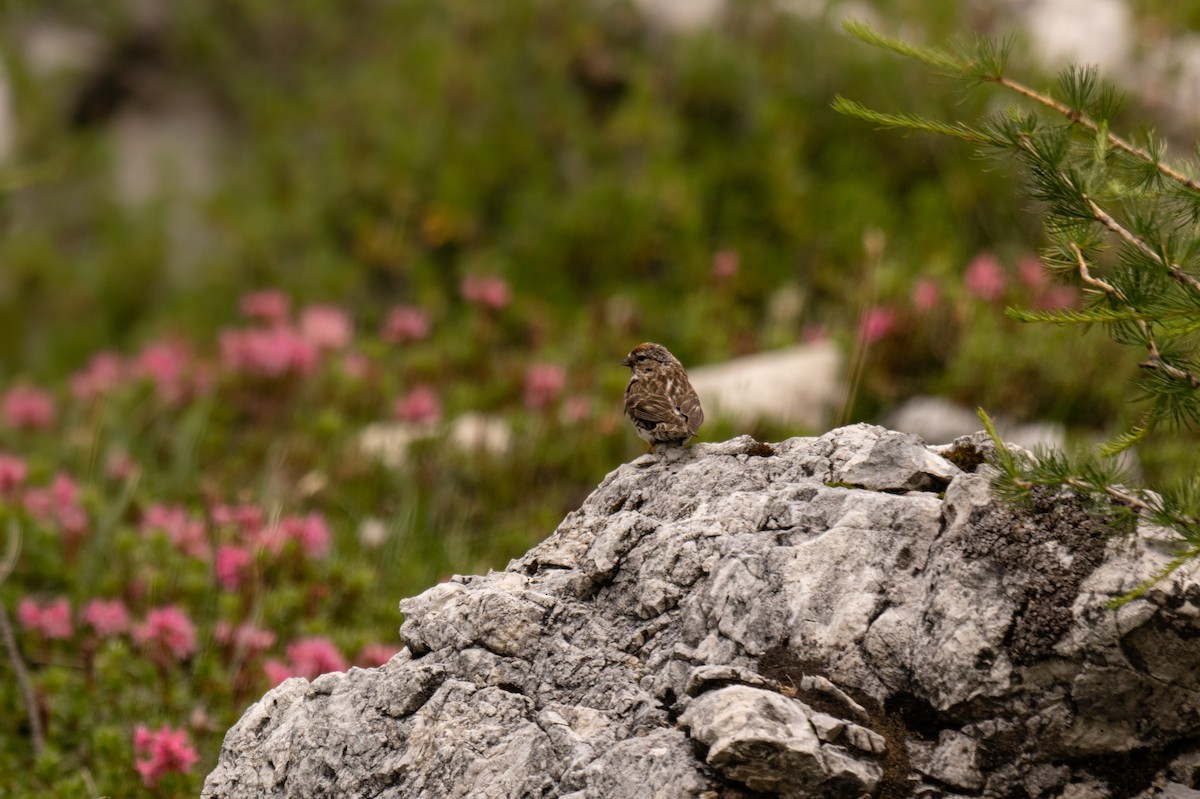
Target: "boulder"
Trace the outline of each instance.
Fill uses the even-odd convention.
[[[615,470],[551,536],[500,572],[452,579],[402,603],[404,649],[382,668],[287,680],[251,707],[229,733],[202,796],[217,797],[568,797],[576,799],[763,797],[1178,797],[1194,795],[1200,762],[1200,587],[1186,567],[1115,611],[1105,605],[1161,570],[1172,559],[1172,537],[1156,527],[1123,534],[1069,493],[1039,496],[1027,507],[1001,502],[990,491],[985,437],[977,435],[934,449],[912,435],[859,425],[766,445],[748,437],[649,454]]]

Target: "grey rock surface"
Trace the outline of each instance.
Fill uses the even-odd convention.
[[[968,472],[979,436],[933,451],[914,436],[857,425],[766,446],[747,437],[644,456],[615,470],[555,533],[500,573],[454,578],[402,603],[405,649],[382,668],[288,680],[255,703],[228,735],[203,797],[568,797],[578,799],[917,796],[1143,797],[1192,795],[1200,768],[1200,587],[1186,568],[1116,612],[1103,606],[1161,569],[1172,558],[1169,538],[1159,529],[1118,537],[1071,496],[1041,497],[1027,510],[1000,503],[990,493],[986,471]]]

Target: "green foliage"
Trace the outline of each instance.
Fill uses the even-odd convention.
[[[911,114],[883,114],[839,97],[835,110],[879,125],[948,135],[974,143],[983,153],[1013,158],[1021,167],[1027,195],[1042,207],[1049,245],[1043,252],[1044,263],[1059,279],[1082,289],[1088,301],[1083,309],[1008,310],[1013,320],[1076,326],[1100,325],[1115,343],[1139,350],[1137,389],[1146,407],[1134,425],[1099,448],[1105,459],[1049,452],[1032,459],[1016,457],[1000,440],[986,413],[979,412],[996,445],[997,488],[1002,494],[1025,499],[1035,487],[1065,486],[1112,507],[1112,512],[1131,523],[1136,513],[1176,530],[1181,540],[1181,556],[1154,580],[1161,579],[1200,551],[1195,501],[1200,483],[1194,476],[1179,489],[1155,493],[1123,487],[1133,479],[1111,457],[1146,440],[1160,423],[1192,431],[1200,427],[1200,246],[1200,186],[1193,177],[1195,166],[1167,161],[1164,144],[1149,130],[1132,142],[1109,131],[1119,103],[1118,92],[1091,68],[1070,67],[1060,74],[1055,93],[1041,93],[1009,78],[1006,66],[1006,48],[980,42],[951,51],[910,45],[884,36],[859,23],[849,23],[846,30],[860,40],[916,60],[967,85],[992,83],[1034,103],[1033,112],[1011,107],[974,123],[943,123]],[[1144,592],[1145,585],[1122,601]]]

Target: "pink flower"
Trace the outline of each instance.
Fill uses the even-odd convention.
[[[273,632],[259,627],[249,622],[245,622],[234,628],[225,620],[221,620],[214,627],[214,638],[219,644],[231,647],[244,658],[254,657],[267,650],[275,644],[276,636]]]
[[[740,264],[740,258],[737,251],[729,249],[723,249],[714,253],[712,265],[712,274],[719,279],[728,279],[738,272]]]
[[[225,330],[219,336],[222,365],[231,372],[268,377],[277,377],[287,374],[306,376],[315,371],[318,359],[318,348],[293,328],[286,326],[280,326],[268,329]]]
[[[43,429],[50,426],[55,419],[55,408],[53,399],[49,392],[31,386],[19,385],[10,389],[3,397],[3,412],[5,421],[8,426],[15,429]]]
[[[1035,290],[1039,290],[1045,287],[1048,282],[1048,276],[1041,261],[1033,256],[1025,256],[1018,261],[1017,268],[1018,278],[1021,283]]]
[[[529,408],[535,410],[541,410],[553,403],[565,388],[566,380],[566,370],[562,366],[555,364],[533,364],[526,370],[524,386],[524,404]]]
[[[343,373],[347,376],[357,380],[362,380],[368,375],[370,368],[370,360],[363,354],[359,352],[347,352],[342,358],[341,366]]]
[[[141,532],[146,535],[159,531],[165,533],[174,546],[184,554],[206,560],[210,553],[210,543],[206,526],[203,521],[189,516],[186,509],[181,506],[169,506],[157,503],[148,507],[142,515]]]
[[[367,643],[360,651],[354,664],[364,668],[369,668],[383,666],[396,654],[400,651],[400,646],[380,643]]]
[[[17,612],[18,620],[22,627],[48,640],[61,640],[70,638],[72,633],[70,602],[63,597],[43,606],[39,606],[33,599],[26,598],[19,602]]]
[[[265,511],[257,505],[248,504],[232,505],[218,504],[212,508],[210,515],[214,524],[223,527],[234,527],[243,539],[247,541],[253,540],[262,529],[265,522]]]
[[[931,278],[921,278],[913,287],[911,298],[913,307],[920,311],[929,311],[933,309],[939,304],[941,297],[941,291],[937,282]]]
[[[283,521],[285,527],[289,529],[289,535],[300,544],[301,548],[311,557],[321,557],[328,553],[330,546],[330,534],[327,523],[321,514],[313,512],[304,517],[293,517]]]
[[[223,545],[218,548],[214,565],[216,577],[221,586],[227,590],[235,590],[241,585],[247,569],[253,561],[253,557],[250,551],[242,547]]]
[[[311,680],[325,673],[348,670],[349,664],[346,659],[329,639],[321,637],[310,637],[295,641],[287,647],[288,663],[273,659],[264,663],[264,672],[272,685],[277,685],[289,677],[298,676]]]
[[[116,354],[109,352],[102,352],[95,355],[84,369],[78,371],[70,377],[71,390],[76,398],[85,401],[110,393],[119,386],[124,377],[124,367],[122,361]]]
[[[1037,305],[1042,308],[1064,308],[1075,307],[1078,303],[1079,295],[1076,287],[1056,285],[1049,288],[1039,299]]]
[[[258,538],[258,543],[270,552],[278,554],[289,541],[294,541],[309,557],[320,557],[326,555],[330,547],[330,535],[327,524],[323,516],[314,512],[305,517],[293,516],[283,518],[274,526],[263,531]]]
[[[246,294],[241,297],[239,303],[241,311],[245,316],[272,324],[281,324],[286,321],[289,311],[290,302],[287,296],[276,290],[265,290]]]
[[[406,422],[434,424],[441,418],[441,406],[437,394],[429,385],[419,385],[403,397],[398,399],[394,406],[394,415],[399,419]]]
[[[329,639],[322,637],[312,637],[297,640],[287,647],[287,655],[290,660],[294,674],[305,677],[310,680],[324,673],[344,671],[349,668],[349,664],[337,648]]]
[[[24,483],[28,473],[26,462],[18,457],[6,454],[0,453],[0,494],[7,493],[20,486]]]
[[[181,728],[177,729],[164,726],[152,732],[143,725],[138,725],[134,735],[134,745],[137,755],[136,768],[146,786],[153,787],[165,775],[171,773],[187,774],[199,759],[188,738],[186,731]]]
[[[431,325],[429,315],[422,309],[410,306],[397,306],[392,308],[387,317],[380,335],[384,340],[392,343],[401,344],[425,339],[429,333]]]
[[[499,277],[493,276],[467,276],[460,282],[460,293],[465,300],[495,310],[503,308],[511,302],[511,290],[506,281]]]
[[[968,293],[985,300],[990,301],[996,300],[1003,294],[1007,282],[1002,265],[993,254],[984,252],[978,255],[968,264],[964,279],[964,285]]]
[[[96,598],[90,601],[85,608],[83,614],[83,620],[91,626],[98,636],[109,637],[125,632],[129,625],[129,619],[126,607],[119,599],[105,600]]]
[[[291,666],[277,659],[269,659],[263,665],[263,669],[268,681],[272,687],[277,686],[287,679],[293,676],[298,676],[293,673]]]
[[[896,315],[893,309],[882,306],[873,306],[866,311],[860,323],[859,332],[859,339],[866,344],[872,344],[886,337],[895,327]]]
[[[313,305],[304,309],[300,318],[300,332],[305,339],[319,349],[335,350],[345,348],[350,342],[353,335],[353,325],[345,312],[335,306],[327,305]]]
[[[150,610],[142,623],[135,626],[133,632],[134,641],[151,655],[165,659],[169,656],[180,661],[184,660],[194,653],[196,646],[196,628],[187,615],[177,605],[168,605]]]
[[[563,418],[568,422],[575,423],[581,422],[590,416],[592,411],[591,402],[586,396],[578,395],[573,395],[564,402],[562,413]]]
[[[27,512],[36,519],[43,522],[56,522],[64,533],[77,534],[84,532],[87,526],[87,514],[81,504],[80,491],[77,483],[67,475],[59,472],[49,487],[28,488],[21,499]]]
[[[135,378],[149,381],[154,385],[160,398],[166,402],[173,404],[183,399],[186,393],[185,378],[191,357],[187,347],[183,343],[166,341],[153,343],[144,348],[136,357],[131,366],[131,372]]]

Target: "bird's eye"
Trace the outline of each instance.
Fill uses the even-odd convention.
[[[636,359],[636,360],[641,361],[647,360],[647,356],[643,355],[638,355]]]

